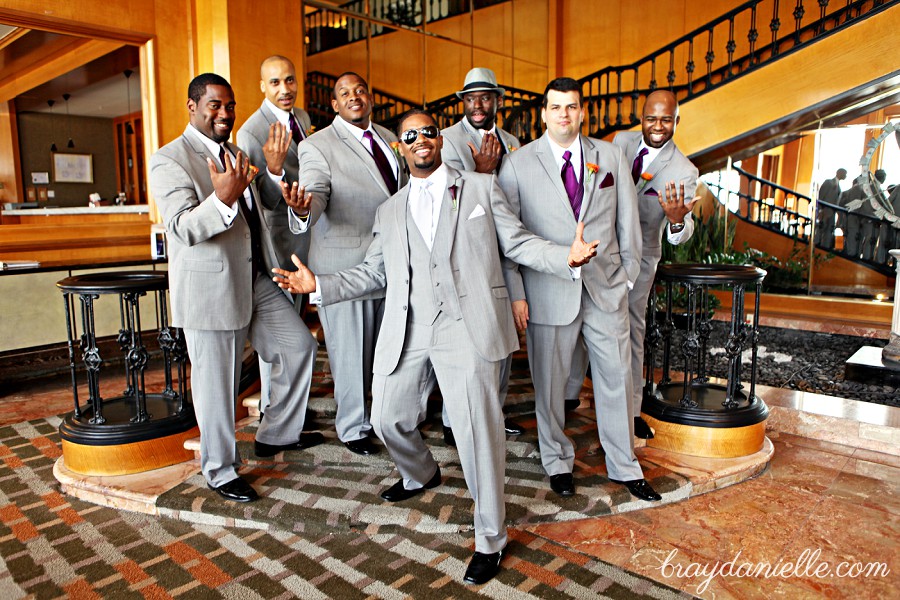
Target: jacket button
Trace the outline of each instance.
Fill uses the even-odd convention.
[[[406,311],[407,310],[407,306],[405,304],[402,308],[402,310]]]
[[[436,282],[435,285],[435,287],[439,287],[440,283],[441,282]]]

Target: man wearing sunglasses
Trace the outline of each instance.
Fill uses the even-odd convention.
[[[425,390],[433,373],[445,396],[445,402],[455,434],[465,481],[475,502],[475,552],[463,577],[466,583],[481,584],[496,576],[507,540],[504,497],[505,439],[497,386],[502,361],[518,346],[498,248],[498,238],[504,252],[538,270],[571,279],[571,268],[587,263],[595,254],[597,242],[585,243],[578,231],[571,247],[549,243],[526,231],[509,210],[494,176],[454,170],[440,162],[442,140],[431,116],[415,109],[400,119],[401,153],[409,166],[412,181],[377,209],[372,241],[362,264],[332,275],[315,275],[294,256],[297,272],[275,269],[277,283],[295,294],[318,292],[323,305],[345,301],[386,287],[385,319],[375,352],[372,420],[376,432],[384,442],[402,478],[380,495],[389,502],[403,501],[441,485],[441,471],[417,429],[427,413]],[[293,201],[299,193],[295,185],[285,201]]]
[[[503,156],[519,148],[521,142],[514,136],[496,126],[497,111],[501,105],[505,89],[499,86],[493,70],[485,68],[473,68],[466,74],[463,89],[455,93],[463,102],[464,117],[457,123],[441,131],[443,142],[441,157],[443,163],[460,171],[474,171],[480,173],[494,174],[501,165]],[[504,275],[510,295],[516,329],[523,331],[527,322],[527,305],[521,280],[516,264],[506,259],[504,263]],[[500,377],[500,400],[502,405],[506,400],[512,359],[511,354],[504,363]],[[441,413],[445,444],[456,446],[455,440],[446,410]],[[524,432],[523,428],[511,420],[504,419],[504,430],[509,435],[519,435]]]
[[[394,134],[370,120],[373,103],[366,81],[354,72],[340,75],[333,90],[332,106],[337,114],[332,124],[310,136],[298,147],[299,187],[312,194],[309,222],[311,229],[310,266],[318,273],[334,273],[362,262],[371,239],[376,209],[406,183],[406,175],[399,158],[390,145],[398,141]],[[355,300],[320,307],[318,315],[324,331],[333,379],[337,407],[335,426],[338,437],[350,451],[362,455],[376,454],[379,449],[370,438],[371,426],[366,408],[366,398],[371,389],[373,352],[384,312],[384,291],[380,289]]]

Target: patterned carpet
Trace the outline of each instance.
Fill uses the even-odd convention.
[[[584,409],[571,418],[569,432],[581,449],[576,461],[577,496],[564,500],[549,493],[536,451],[526,378],[513,379],[512,409],[530,432],[508,443],[507,498],[510,542],[500,575],[483,587],[464,586],[460,580],[473,550],[471,498],[466,491],[455,450],[446,446],[427,425],[423,430],[445,476],[442,485],[398,506],[382,502],[377,494],[398,477],[385,453],[372,460],[351,454],[334,440],[310,451],[283,454],[270,461],[249,461],[245,471],[264,498],[247,506],[224,502],[206,488],[201,477],[195,477],[160,497],[160,513],[178,518],[156,517],[96,506],[61,494],[51,471],[59,455],[58,417],[21,423],[0,429],[0,598],[305,598],[684,598],[690,596],[535,536],[522,529],[527,524],[607,514],[643,506],[621,487],[607,482],[594,422]],[[690,487],[680,476],[645,463],[646,476],[669,502],[686,496]],[[323,384],[313,405],[319,426],[332,433],[329,410],[334,398],[319,396],[331,386],[325,364],[316,379]],[[254,427],[239,432],[242,455],[249,456]]]

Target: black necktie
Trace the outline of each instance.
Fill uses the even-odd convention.
[[[368,140],[373,157],[380,173],[391,195],[395,194],[397,190],[397,181],[394,175],[393,170],[387,158],[381,149],[380,145],[374,140],[371,131],[364,131],[363,137]]]
[[[293,113],[290,113],[289,116],[290,128],[292,136],[293,141],[298,144],[304,139],[302,131]]]
[[[226,168],[225,165],[225,160],[226,152],[224,146],[220,145],[219,156],[220,164],[222,165],[223,171],[224,172]]]

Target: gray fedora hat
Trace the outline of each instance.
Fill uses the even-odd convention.
[[[466,75],[463,89],[455,93],[461,100],[466,93],[485,91],[496,92],[501,98],[505,93],[505,89],[498,86],[495,74],[491,69],[483,68],[473,68]]]

